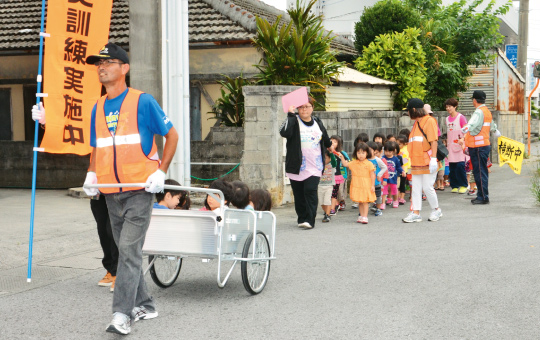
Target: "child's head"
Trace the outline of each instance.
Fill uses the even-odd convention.
[[[357,160],[363,161],[363,160],[372,158],[372,153],[369,147],[366,143],[358,143],[358,145],[356,146],[354,154]]]
[[[374,156],[378,157],[380,158],[381,156],[381,152],[382,154],[383,147],[382,143],[378,143],[377,141],[376,146],[377,146],[376,151],[374,148]]]
[[[442,134],[441,137],[443,144],[443,145],[447,146],[447,134],[445,133],[446,134]]]
[[[400,149],[407,145],[408,140],[406,136],[404,135],[399,135],[397,138],[397,142],[400,148]]]
[[[191,205],[191,201],[189,195],[190,194],[186,191],[181,191],[179,202],[175,209],[180,210],[190,210]]]
[[[373,138],[373,142],[384,143],[385,141],[385,137],[383,133],[379,132],[378,132],[374,134]]]
[[[369,137],[367,133],[359,133],[357,137],[358,138],[363,142],[366,143],[369,141]]]
[[[387,141],[384,145],[384,152],[386,157],[393,157],[396,151],[396,147],[397,143],[391,141]]]
[[[232,183],[233,190],[233,194],[231,200],[232,205],[240,209],[244,209],[249,203],[250,192],[249,188],[246,184],[241,181],[237,180]]]
[[[363,142],[360,137],[356,137],[353,143],[353,148],[356,149],[356,147],[359,143],[363,143]]]
[[[343,141],[341,137],[337,135],[332,135],[330,138],[335,151],[340,152],[342,151],[343,145]]]
[[[400,129],[399,135],[403,135],[407,137],[408,138],[410,134],[410,130],[405,128],[401,130]]]
[[[174,209],[179,203],[180,198],[182,191],[178,190],[168,189],[164,189],[163,193],[155,193],[157,203],[164,206],[165,206],[169,209]],[[166,179],[164,183],[166,185],[174,185],[181,186],[178,182],[172,179]]]
[[[260,189],[256,189],[251,191],[250,198],[250,203],[256,211],[270,211],[272,206],[272,201],[270,193],[266,190]]]
[[[395,136],[392,134],[388,134],[386,138],[387,143],[389,141],[394,141],[395,143],[396,139]],[[386,147],[385,148],[386,150]]]
[[[370,149],[372,153],[372,157],[368,157],[371,159],[371,158],[376,157],[376,151],[378,147],[377,143],[378,142],[370,141],[366,143]]]
[[[225,205],[228,205],[233,195],[233,189],[232,184],[221,179],[213,181],[209,188],[211,189],[215,189],[219,190],[223,193],[224,197],[223,197]],[[214,210],[220,207],[220,202],[215,199],[209,195],[207,195],[204,205],[209,210]],[[219,196],[218,194],[215,195]]]

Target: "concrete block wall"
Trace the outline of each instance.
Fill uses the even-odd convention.
[[[244,129],[241,127],[212,127],[208,138],[204,141],[191,141],[191,162],[197,162],[228,163],[240,163],[244,146]],[[191,165],[191,171],[192,175],[199,178],[208,179],[219,177],[231,170],[235,166],[227,165]],[[231,173],[223,178],[229,181],[238,180],[240,177],[238,168]],[[203,184],[210,184],[212,181],[201,181],[192,179],[192,183]]]
[[[54,154],[38,152],[37,164],[36,183],[36,188],[57,189],[61,189],[81,186],[84,182],[89,162],[89,156],[80,156],[69,154]],[[32,184],[33,158],[33,141],[18,142],[10,141],[0,141],[0,177],[0,187],[31,188]]]
[[[330,136],[336,134],[341,136],[344,141],[344,150],[349,153],[353,153],[353,143],[359,133],[367,133],[371,141],[375,133],[380,132],[385,135],[392,134],[396,135],[402,128],[409,128],[413,125],[408,117],[402,117],[402,111],[390,111],[365,110],[361,111],[333,112],[314,112],[314,115],[318,116],[323,122]]]
[[[269,190],[272,196],[273,204],[278,205],[292,201],[291,190],[285,177],[284,166],[284,140],[279,134],[279,129],[287,114],[283,112],[281,100],[282,96],[299,88],[295,86],[244,86],[243,90],[245,101],[245,121],[244,126],[245,136],[244,151],[240,168],[240,177],[251,189],[260,188]]]

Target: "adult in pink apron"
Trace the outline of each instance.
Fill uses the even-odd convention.
[[[457,141],[463,137],[462,127],[466,125],[467,121],[465,117],[457,111],[458,101],[453,98],[445,100],[445,107],[449,115],[446,119],[447,129],[448,158],[449,164],[449,176],[450,184],[453,193],[458,193],[463,194],[467,192],[467,180],[465,168],[465,155],[462,147]]]

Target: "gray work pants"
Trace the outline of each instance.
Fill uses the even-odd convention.
[[[144,306],[151,311],[155,311],[155,304],[148,292],[142,269],[142,250],[152,211],[153,195],[143,190],[105,195],[110,218],[113,236],[118,248],[119,254],[117,271],[112,308],[113,312],[120,312],[129,316],[135,306]]]

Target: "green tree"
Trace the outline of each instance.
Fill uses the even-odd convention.
[[[374,40],[376,36],[387,33],[400,32],[409,27],[419,27],[420,23],[420,16],[418,11],[406,5],[400,0],[383,0],[378,2],[373,7],[365,7],[359,21],[355,25],[355,46],[360,55],[363,53],[363,49],[369,45]]]
[[[425,54],[419,39],[420,29],[416,28],[407,28],[403,32],[397,33],[383,34],[376,37],[374,42],[370,43],[368,47],[364,48],[364,52],[355,62],[357,69],[362,72],[396,82],[395,90],[398,91],[394,101],[394,108],[400,110],[405,107],[408,99],[415,97],[423,99],[426,91],[424,89],[426,81]]]
[[[506,13],[511,5],[511,1],[499,8],[495,8],[495,0],[490,0],[484,10],[477,10],[486,0],[474,0],[469,4],[467,0],[459,0],[448,6],[443,6],[441,0],[404,0],[403,5],[393,4],[394,0],[382,0],[370,8],[366,8],[357,27],[366,27],[372,30],[365,29],[361,32],[356,32],[357,49],[375,36],[387,33],[390,29],[399,30],[399,27],[414,26],[421,29],[420,39],[425,55],[425,65],[427,69],[424,101],[430,103],[434,110],[443,110],[444,102],[447,98],[456,97],[459,92],[464,92],[469,88],[468,79],[472,74],[470,66],[488,65],[492,63],[495,57],[492,51],[503,43],[504,37],[498,32],[500,19],[496,16]],[[392,7],[402,11],[401,6],[412,12],[410,16],[419,17],[415,24],[393,14]]]
[[[421,37],[426,54],[427,80],[425,101],[431,104],[433,109],[443,110],[444,102],[447,98],[456,97],[459,92],[465,92],[469,85],[466,80],[472,75],[469,66],[490,65],[495,57],[493,50],[501,46],[504,40],[504,36],[498,32],[500,19],[496,16],[506,13],[511,5],[511,1],[499,8],[495,8],[495,0],[491,0],[483,11],[477,9],[485,0],[476,0],[469,4],[464,0],[458,1],[448,6],[442,6],[440,0],[406,0],[406,5],[420,12],[422,20],[420,27],[422,31]]]
[[[338,62],[335,56],[337,52],[330,50],[330,44],[333,39],[330,32],[324,30],[321,17],[310,14],[310,10],[317,0],[312,0],[304,7],[300,5],[300,0],[297,0],[296,9],[286,10],[291,18],[290,23],[282,23],[280,15],[272,25],[267,20],[256,17],[257,29],[257,36],[253,39],[253,43],[263,54],[261,61],[256,66],[260,73],[256,76],[259,83],[266,85],[287,85],[310,86],[312,94],[317,99],[323,97],[326,92],[326,85],[331,84],[331,77],[336,76],[340,67],[344,66],[344,62]]]

